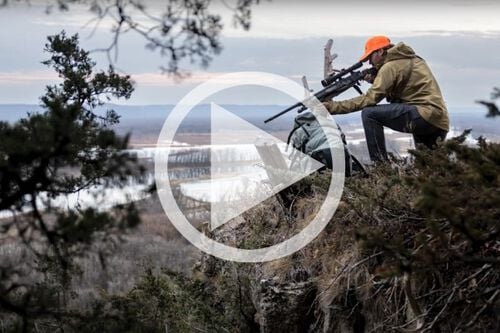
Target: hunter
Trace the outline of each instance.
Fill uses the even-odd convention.
[[[375,36],[368,39],[365,45],[365,52],[360,60],[364,62],[368,60],[378,71],[375,77],[368,76],[364,79],[372,84],[365,94],[354,98],[342,101],[328,101],[323,104],[331,114],[344,114],[356,111],[362,110],[362,120],[371,161],[378,162],[388,160],[383,129],[384,126],[400,132],[412,133],[416,145],[423,145],[431,149],[436,145],[438,139],[444,140],[449,129],[449,119],[445,103],[438,84],[426,62],[414,53],[412,48],[401,42],[394,46],[386,36]],[[384,97],[390,104],[377,105]]]

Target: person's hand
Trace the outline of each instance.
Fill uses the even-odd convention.
[[[369,73],[365,75],[363,79],[367,82],[372,84],[375,78],[375,76],[373,74]]]
[[[374,81],[378,71],[377,70],[375,67],[371,67],[367,72],[363,79],[367,82],[371,83],[371,85]]]

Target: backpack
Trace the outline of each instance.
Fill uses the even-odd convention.
[[[322,127],[312,112],[305,112],[298,115],[294,120],[294,126],[289,135],[287,141],[287,145],[291,145],[299,151],[310,156],[320,162],[324,164],[326,168],[332,169],[333,164],[330,147],[338,146],[338,142],[334,142],[340,138],[338,134],[340,131],[340,137],[344,151],[345,165],[345,175],[349,177],[358,172],[367,173],[362,163],[353,155],[349,151],[345,137],[339,125],[331,121],[326,121]],[[296,160],[297,156],[291,156],[292,164]]]

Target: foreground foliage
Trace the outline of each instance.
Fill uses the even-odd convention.
[[[375,167],[368,178],[356,177],[347,180],[342,200],[333,219],[317,239],[303,250],[288,258],[258,265],[233,264],[208,258],[208,272],[216,285],[224,283],[222,294],[234,296],[224,298],[233,305],[227,306],[228,314],[240,331],[253,332],[252,325],[260,327],[261,332],[284,331],[299,327],[312,332],[372,331],[377,332],[400,331],[478,332],[499,330],[500,326],[500,271],[499,206],[500,144],[488,142],[480,138],[476,147],[465,146],[465,134],[446,141],[434,151],[418,150],[412,152],[411,161],[400,161]],[[246,215],[247,223],[237,229],[240,245],[254,248],[276,243],[301,229],[325,198],[329,174],[313,176],[292,191],[301,196],[284,208],[282,203],[270,201]],[[227,234],[218,233],[219,240],[234,239],[232,228]],[[245,316],[238,316],[230,309],[243,309]],[[293,299],[299,293],[304,295],[302,300]],[[288,318],[286,323],[279,322],[279,318]]]
[[[73,277],[79,270],[74,259],[85,254],[94,241],[112,242],[115,233],[135,226],[140,222],[134,203],[119,205],[108,211],[93,207],[70,206],[59,202],[68,195],[78,195],[81,191],[92,189],[96,192],[96,200],[104,199],[104,187],[123,187],[132,175],[140,178],[143,171],[134,159],[122,153],[127,146],[128,137],[118,137],[110,127],[118,122],[118,116],[112,109],[103,114],[97,113],[97,107],[103,104],[103,99],[118,98],[129,98],[133,90],[129,77],[117,75],[111,67],[106,71],[95,71],[95,64],[89,57],[88,53],[78,46],[78,36],[68,36],[64,33],[47,38],[46,50],[51,56],[44,64],[53,68],[61,79],[59,85],[47,86],[45,95],[41,97],[41,105],[45,112],[30,115],[13,124],[0,121],[0,211],[10,211],[11,217],[1,222],[0,234],[3,246],[13,243],[23,247],[24,254],[20,262],[14,262],[4,254],[0,271],[0,320],[14,321],[16,329],[26,331],[33,328],[32,321],[41,318],[59,321],[67,315],[73,316],[67,308],[73,295],[68,288]]]
[[[393,296],[384,304],[378,304],[383,314],[380,329],[405,329],[453,331],[485,331],[498,329],[500,282],[500,240],[499,235],[500,203],[500,144],[489,143],[480,137],[477,147],[469,147],[463,144],[467,132],[461,136],[447,141],[435,151],[419,150],[413,152],[414,160],[413,165],[401,167],[392,176],[389,170],[381,170],[380,178],[367,183],[359,182],[353,187],[356,198],[351,200],[352,206],[365,226],[355,231],[358,242],[370,257],[367,263],[371,277],[371,298],[379,293]]]

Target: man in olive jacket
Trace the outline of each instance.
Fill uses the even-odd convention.
[[[444,140],[449,129],[449,121],[447,109],[437,82],[425,61],[416,55],[413,49],[401,42],[394,46],[386,36],[375,36],[367,40],[365,47],[365,54],[360,58],[363,62],[369,60],[371,65],[377,68],[378,72],[374,79],[370,77],[364,78],[373,84],[365,94],[345,101],[328,101],[323,104],[331,114],[343,114],[362,110],[362,119],[371,160],[377,162],[387,160],[387,156],[383,126],[388,127],[394,130],[413,134],[416,145],[421,144],[431,148],[435,145],[438,139]],[[376,105],[384,98],[391,104]]]

